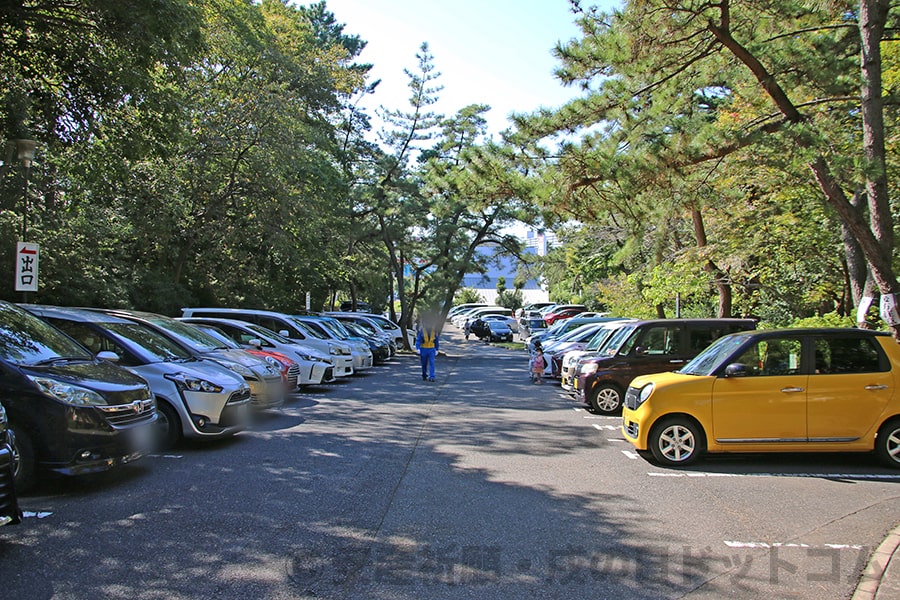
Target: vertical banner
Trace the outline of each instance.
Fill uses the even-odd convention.
[[[17,242],[15,280],[15,292],[34,292],[38,291],[38,275],[39,253],[39,245],[35,243],[21,242]]]
[[[897,294],[884,294],[881,296],[880,307],[880,316],[888,325],[893,326],[900,324],[900,313],[898,313],[897,298]]]
[[[870,296],[865,296],[860,299],[857,311],[857,316],[856,320],[858,324],[866,321],[869,310],[872,305],[874,301],[874,298]]]

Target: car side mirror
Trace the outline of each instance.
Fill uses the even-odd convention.
[[[284,337],[290,337],[290,334],[288,330],[284,329],[278,331],[279,334]]]
[[[725,371],[725,377],[745,377],[751,374],[750,370],[746,365],[739,363],[734,363],[727,365]]]
[[[101,351],[95,356],[99,359],[104,360],[110,362],[116,363],[121,359],[116,353],[106,350],[108,351]]]
[[[640,356],[646,355],[648,353],[648,349],[645,347],[641,346],[637,346],[634,350],[634,354]]]
[[[247,344],[253,346],[258,349],[262,349],[262,342],[260,339],[255,338],[248,340]]]

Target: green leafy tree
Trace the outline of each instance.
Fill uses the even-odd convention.
[[[540,133],[595,125],[580,144],[570,146],[560,162],[570,182],[568,204],[586,207],[598,199],[635,197],[621,194],[623,189],[667,189],[659,184],[661,177],[695,180],[705,170],[728,169],[735,163],[767,163],[795,176],[804,171],[859,248],[882,295],[899,291],[892,266],[893,236],[884,147],[880,43],[893,16],[887,2],[869,0],[812,5],[788,1],[703,4],[649,0],[629,3],[609,16],[590,11],[580,13],[584,39],[557,48],[563,63],[558,73],[565,80],[596,91],[552,114],[545,114],[523,125]],[[851,200],[861,194],[866,198],[868,218]],[[707,205],[686,206],[705,221]],[[717,280],[722,267],[713,261],[710,272]],[[864,158],[858,165],[845,159],[855,154]],[[698,231],[696,247],[708,246]],[[856,150],[836,153],[833,148]]]

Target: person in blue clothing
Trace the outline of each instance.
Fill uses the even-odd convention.
[[[439,333],[436,327],[423,322],[418,330],[415,344],[416,348],[419,352],[422,372],[422,377],[423,381],[435,381],[435,358],[439,349],[440,342],[439,337]]]

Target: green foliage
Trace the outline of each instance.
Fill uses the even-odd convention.
[[[472,303],[484,303],[485,301],[483,297],[473,288],[463,287],[456,291],[453,298],[453,305],[456,305]]]
[[[514,311],[520,308],[524,305],[523,295],[521,290],[505,290],[498,294],[495,300],[495,304],[508,308]]]
[[[790,327],[835,327],[848,328],[857,326],[853,317],[837,315],[839,314],[832,312],[819,316],[799,318],[792,321]]]

